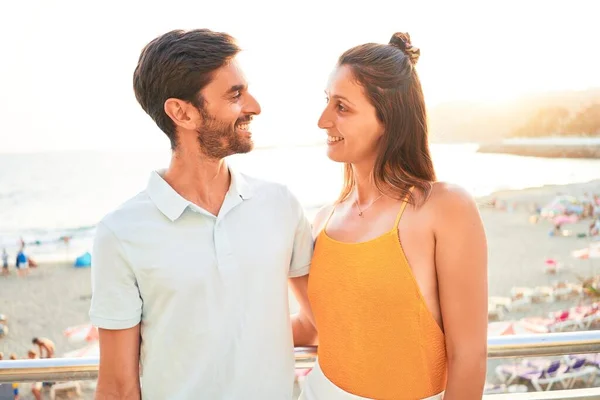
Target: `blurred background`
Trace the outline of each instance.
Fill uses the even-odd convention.
[[[203,2],[182,0],[175,2],[156,1],[100,2],[24,0],[0,4],[0,249],[5,248],[10,274],[0,278],[0,352],[26,357],[33,336],[44,336],[56,342],[58,356],[74,351],[96,351],[94,339],[65,333],[66,327],[86,325],[90,294],[88,253],[96,224],[103,215],[144,188],[151,170],[167,166],[170,156],[169,141],[137,104],[132,90],[132,75],[142,47],[153,38],[171,29],[209,28],[233,34],[244,49],[240,58],[252,92],[264,110],[252,125],[257,148],[251,153],[229,158],[249,174],[286,183],[301,200],[311,218],[317,208],[335,199],[341,185],[341,167],[325,156],[325,134],[316,125],[325,103],[323,90],[338,56],[346,49],[365,42],[387,43],[393,32],[407,31],[422,54],[418,66],[428,108],[432,152],[439,179],[464,186],[478,200],[490,243],[490,334],[594,328],[600,204],[600,110],[599,2],[591,1],[439,1],[405,2],[371,1],[271,3],[264,1]],[[13,265],[24,243],[24,255],[33,267],[27,277],[18,277]],[[489,376],[490,389],[517,384],[502,379],[491,362]],[[535,390],[525,379],[525,388]]]

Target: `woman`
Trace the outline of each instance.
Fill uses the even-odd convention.
[[[411,44],[408,34],[396,33],[387,45],[367,44],[355,47],[342,54],[328,84],[326,105],[318,124],[328,135],[328,158],[345,164],[344,185],[338,200],[318,213],[314,224],[316,240],[308,291],[319,337],[318,362],[307,377],[302,398],[309,400],[362,399],[481,399],[485,380],[487,348],[487,250],[485,234],[477,208],[472,198],[461,188],[437,181],[428,146],[426,109],[420,82],[414,66],[421,52]]]

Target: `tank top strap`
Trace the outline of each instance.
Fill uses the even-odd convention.
[[[336,208],[334,203],[332,206],[332,208],[326,220],[325,221],[321,230],[321,232],[325,231],[327,227],[329,222],[335,211]]]
[[[404,199],[400,208],[400,210],[396,218],[394,226],[394,230],[396,230],[399,224],[401,218],[408,203],[409,195],[413,192],[414,186],[412,186],[409,190],[409,192]]]

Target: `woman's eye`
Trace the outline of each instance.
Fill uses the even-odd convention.
[[[342,112],[346,112],[348,110],[343,106],[344,105],[340,103],[339,105],[338,103],[338,110]]]

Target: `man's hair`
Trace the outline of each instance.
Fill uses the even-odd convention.
[[[171,143],[171,148],[175,149],[177,144],[176,127],[171,118],[164,112],[164,102],[171,97],[190,102],[199,109],[203,108],[204,101],[198,93],[212,81],[214,72],[228,63],[240,50],[234,38],[226,33],[216,32],[206,29],[197,29],[188,31],[174,30],[159,36],[146,45],[142,51],[133,76],[133,86],[136,98],[143,109],[155,122],[160,129],[167,135]]]
[[[37,344],[39,340],[39,338],[35,337],[32,339],[32,343],[35,344]]]

